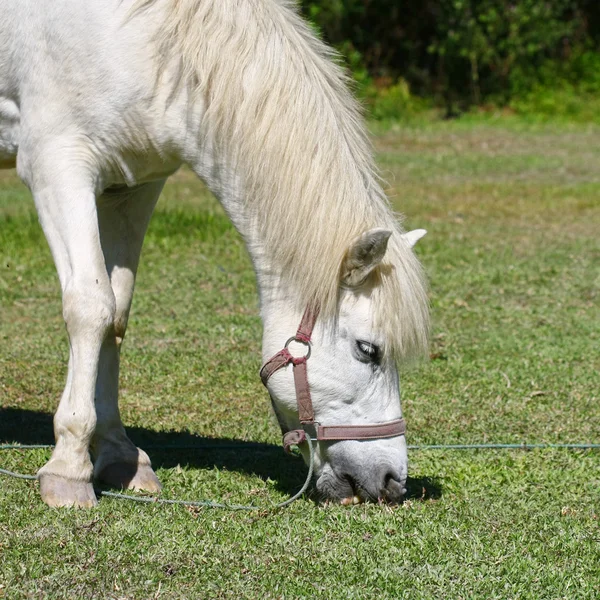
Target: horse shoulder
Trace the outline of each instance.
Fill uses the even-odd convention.
[[[46,6],[47,14],[33,16],[30,23],[22,24],[11,33],[12,39],[0,44],[0,71],[0,163],[13,161],[16,151],[27,154],[26,161],[30,165],[47,148],[85,155],[86,159],[108,184],[123,183],[131,185],[167,175],[178,169],[179,163],[168,149],[169,142],[164,113],[155,105],[162,100],[156,93],[151,47],[147,32],[124,25],[123,11],[112,12],[98,5],[63,0]],[[4,46],[8,49],[2,57]]]

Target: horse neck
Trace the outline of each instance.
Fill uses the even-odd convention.
[[[266,261],[254,259],[260,302],[260,312],[263,325],[263,342],[262,347],[263,359],[265,360],[281,349],[282,343],[296,332],[301,320],[303,310],[299,309],[298,299],[293,290],[281,278],[275,269],[271,269]]]
[[[179,92],[184,104],[181,122],[189,124],[184,136],[182,158],[207,182],[248,244],[258,271],[263,253],[286,275],[287,284],[300,304],[319,302],[323,314],[333,314],[337,301],[337,278],[341,260],[352,240],[369,228],[385,226],[392,219],[374,173],[370,149],[354,102],[345,87],[343,73],[331,62],[330,52],[316,40],[308,27],[291,11],[287,2],[265,1],[244,3],[244,11],[230,0],[214,0],[200,3],[171,1],[174,11],[165,24],[163,47],[174,56],[173,65],[184,65]],[[259,223],[259,232],[251,222]]]
[[[176,139],[182,145],[180,155],[207,182],[244,238],[257,271],[265,328],[276,310],[298,315],[309,305],[320,307],[320,322],[335,322],[339,301],[339,270],[346,252],[356,238],[371,228],[384,228],[395,232],[388,251],[393,266],[381,287],[377,321],[386,332],[386,339],[395,340],[399,355],[426,346],[426,293],[417,260],[398,239],[400,233],[375,172],[372,154],[357,107],[346,87],[344,75],[331,59],[331,52],[323,46],[284,0],[259,0],[240,3],[235,0],[163,0],[170,8],[159,39],[160,54],[170,60],[175,70],[161,82],[172,81],[167,97],[180,99],[181,114],[169,122],[186,129]]]
[[[244,241],[255,271],[260,302],[261,317],[265,326],[265,332],[281,328],[287,332],[289,327],[296,328],[301,315],[298,308],[298,294],[291,285],[282,278],[280,268],[272,262],[273,253],[264,240],[253,212],[253,207],[248,201],[242,179],[236,172],[216,157],[208,145],[194,149],[195,160],[188,160],[195,173],[202,179],[217,198]]]
[[[268,248],[263,239],[255,220],[248,216],[248,211],[243,198],[238,197],[236,193],[225,193],[221,191],[218,196],[227,213],[244,240],[255,271],[260,305],[260,313],[263,324],[263,354],[265,359],[280,349],[281,342],[294,334],[300,322],[304,308],[299,299],[299,291],[294,287],[293,283],[283,277],[278,265],[272,262],[273,252]]]

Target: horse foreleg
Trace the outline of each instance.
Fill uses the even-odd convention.
[[[94,474],[96,478],[114,487],[152,491],[160,491],[161,487],[146,453],[134,445],[127,436],[121,421],[118,404],[119,355],[122,341],[125,335],[141,248],[149,220],[164,183],[160,181],[142,185],[138,188],[104,193],[98,200],[98,214],[101,242],[111,286],[116,300],[114,328],[102,343],[96,386],[96,407],[97,423],[91,446],[94,462]]]
[[[93,506],[97,502],[92,483],[93,468],[88,449],[96,426],[94,395],[101,346],[114,327],[115,299],[106,269],[100,243],[96,210],[96,199],[86,167],[78,168],[76,163],[71,164],[57,152],[49,151],[40,155],[33,168],[30,163],[20,165],[20,172],[32,191],[42,226],[54,257],[62,289],[64,318],[70,342],[70,352],[67,382],[54,419],[56,446],[48,463],[39,470],[39,479],[42,499],[51,506]]]

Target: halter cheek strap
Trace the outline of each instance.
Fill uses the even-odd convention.
[[[324,426],[315,421],[314,410],[307,375],[307,362],[311,355],[311,337],[318,315],[318,310],[311,310],[307,307],[295,336],[288,339],[283,348],[264,364],[260,372],[261,381],[266,386],[269,379],[275,372],[289,364],[293,364],[293,370],[299,418],[302,428],[286,432],[283,437],[284,450],[289,451],[291,446],[300,444],[309,439],[320,441],[362,440],[388,438],[406,434],[406,426],[404,418],[377,424],[365,425],[340,425]],[[306,354],[299,357],[293,356],[288,349],[292,340],[306,346]]]

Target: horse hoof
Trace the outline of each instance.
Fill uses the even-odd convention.
[[[75,507],[89,508],[97,506],[97,500],[92,483],[68,479],[52,474],[41,474],[39,477],[40,489],[42,500],[48,505],[52,507]]]
[[[97,476],[98,479],[109,486],[117,488],[157,493],[161,491],[162,487],[155,473],[149,465],[140,465],[132,463],[118,462],[106,465]]]

